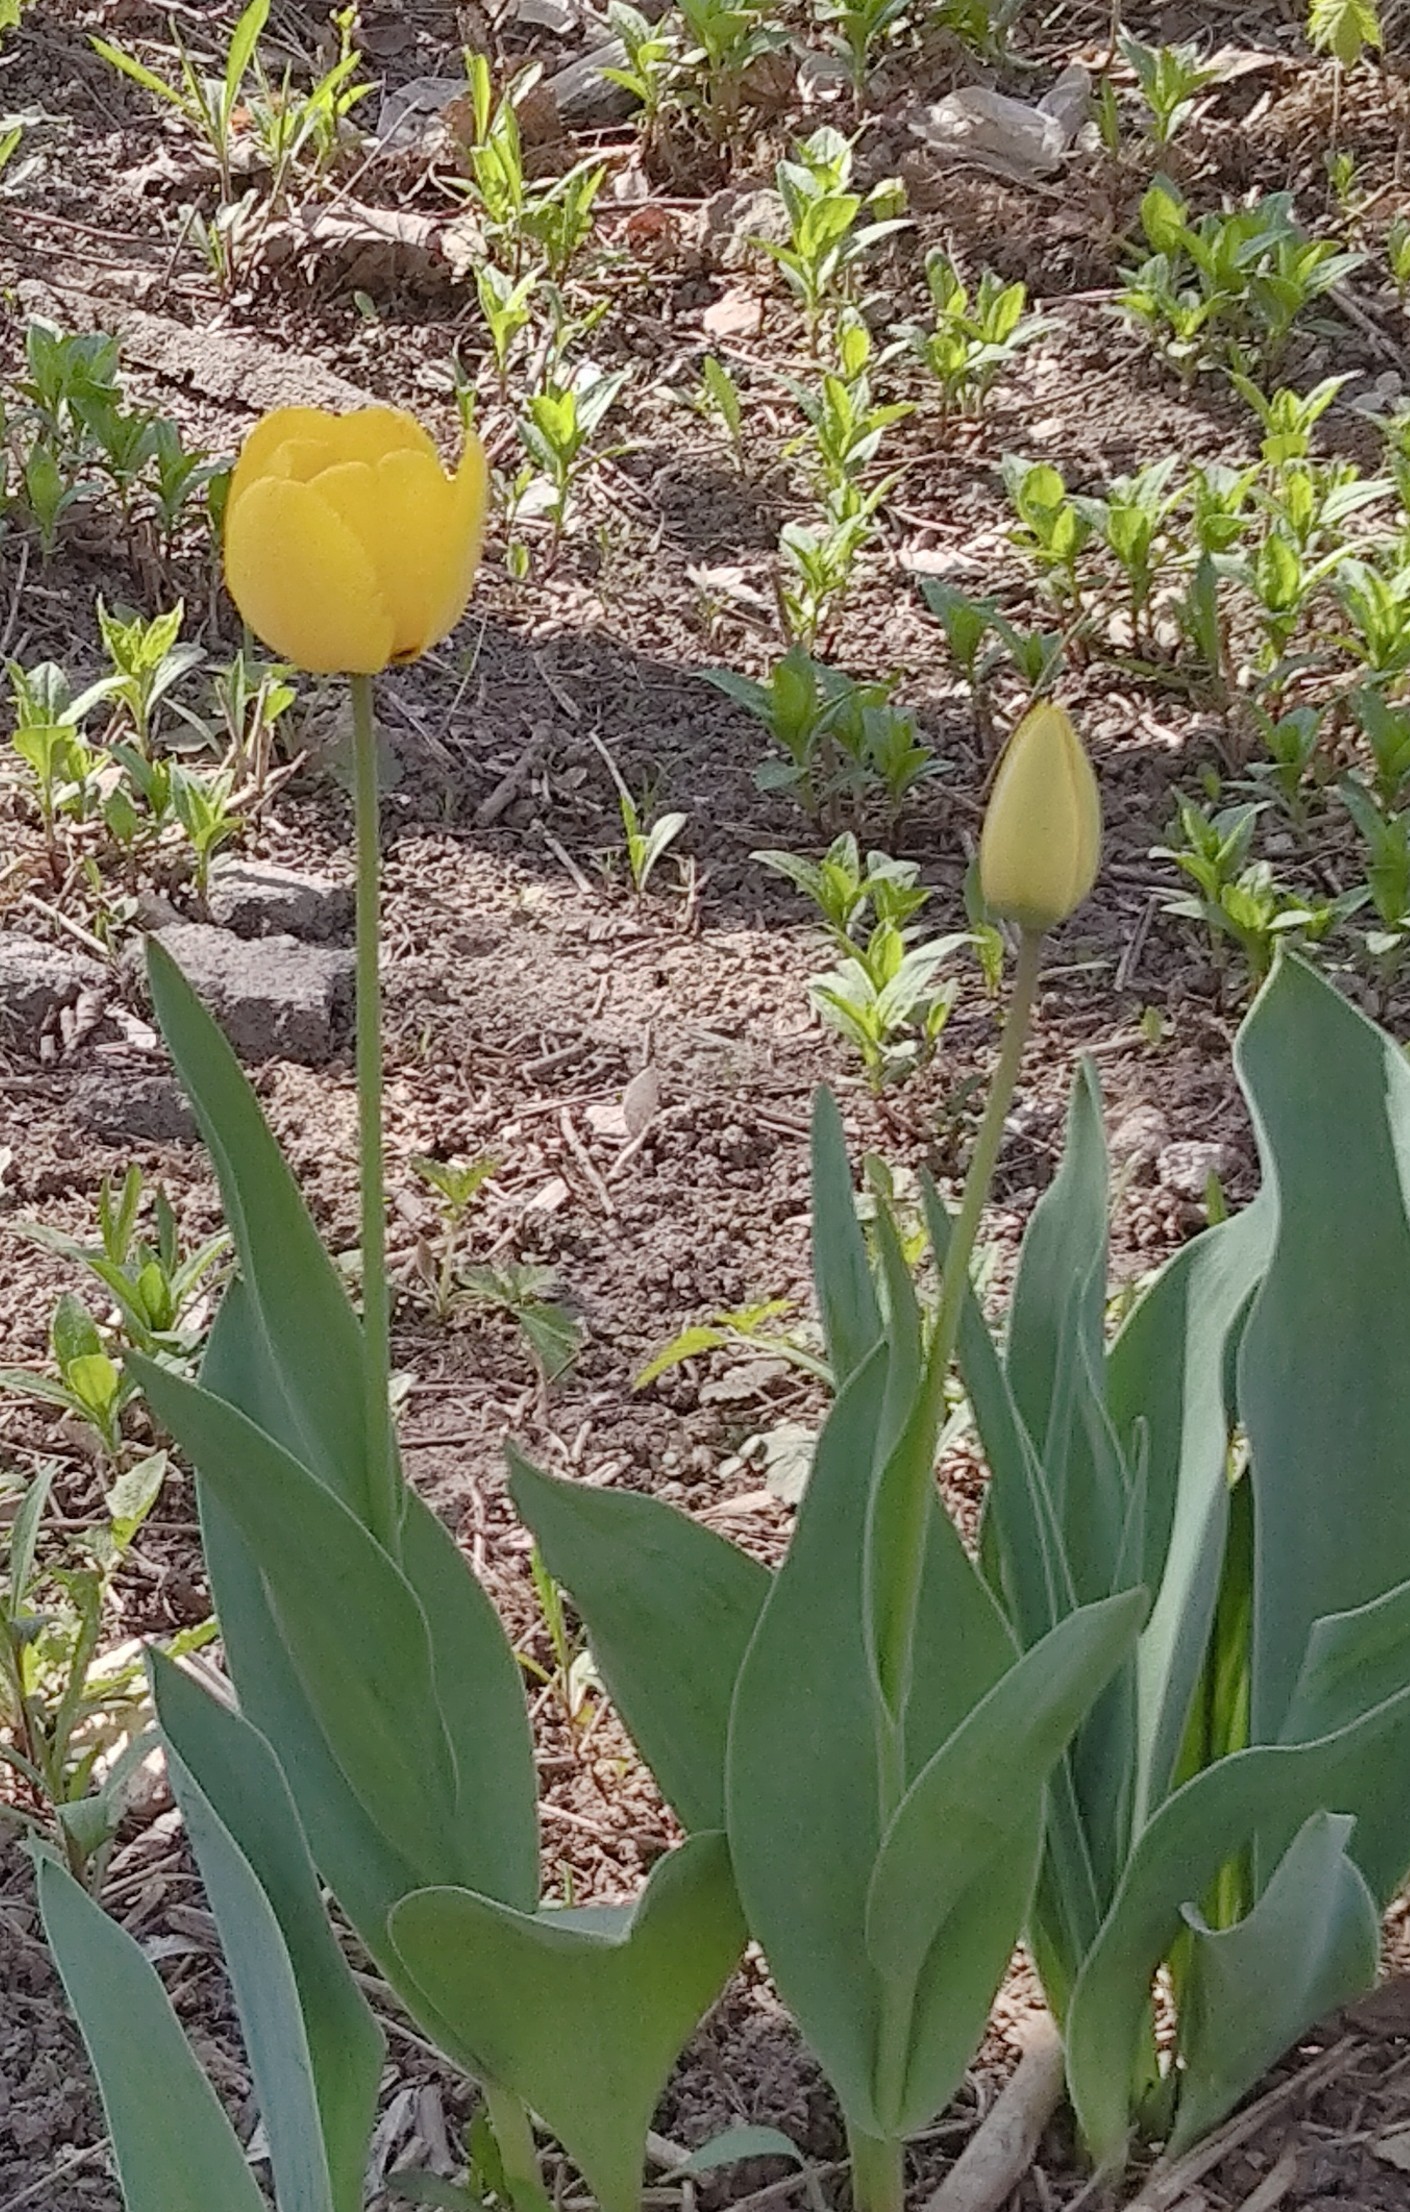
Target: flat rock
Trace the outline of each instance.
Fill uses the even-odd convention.
[[[1136,1103],[1123,1117],[1111,1133],[1110,1150],[1113,1160],[1137,1181],[1148,1182],[1155,1180],[1161,1155],[1172,1146],[1168,1121],[1158,1107],[1147,1103]]]
[[[1159,1184],[1191,1202],[1201,1202],[1205,1196],[1210,1177],[1215,1176],[1223,1183],[1238,1164],[1238,1156],[1233,1147],[1222,1141],[1182,1140],[1167,1145],[1161,1150],[1156,1165]]]
[[[342,936],[353,920],[352,888],[271,863],[218,859],[212,866],[207,904],[212,922],[246,939],[284,934],[318,943]]]
[[[72,1002],[83,990],[101,990],[107,982],[107,972],[101,964],[78,950],[16,932],[0,932],[0,1025],[37,1042],[38,1035],[54,1018],[60,1008]]]
[[[552,95],[559,115],[579,127],[595,123],[605,124],[625,120],[637,106],[633,94],[602,75],[603,67],[623,69],[627,62],[626,48],[620,39],[611,38],[548,77],[545,89]]]
[[[787,211],[779,194],[764,184],[744,183],[721,188],[702,203],[695,220],[694,243],[708,264],[723,270],[739,270],[764,260],[756,239],[785,244],[791,234]]]
[[[348,1023],[353,994],[354,956],[348,951],[305,944],[290,935],[275,935],[249,941],[208,923],[178,923],[156,931],[156,941],[170,954],[224,1031],[237,1055],[249,1062],[280,1058],[312,1066],[324,1064],[337,1049]]]
[[[81,1124],[103,1140],[122,1143],[134,1140],[152,1143],[193,1142],[198,1133],[194,1115],[178,1082],[171,1075],[115,1065],[84,1074],[75,1084],[70,1097],[74,1115]]]

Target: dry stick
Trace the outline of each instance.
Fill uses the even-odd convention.
[[[1356,2037],[1344,2035],[1320,2060],[1281,2083],[1175,2163],[1154,2170],[1140,2194],[1128,2208],[1128,2212],[1171,2212],[1188,2189],[1202,2178],[1225,2155],[1255,2133],[1272,2112],[1301,2095],[1311,2095],[1341,2070],[1361,2047]]]
[[[1050,2015],[1041,2012],[1024,2035],[1019,2065],[952,2169],[927,2200],[922,2212],[997,2212],[1030,2167],[1039,2140],[1063,2093],[1064,2059],[1061,2037]]]
[[[1295,2183],[1298,2175],[1299,2157],[1295,2147],[1289,2146],[1269,2173],[1247,2198],[1236,2208],[1236,2212],[1276,2212]]]
[[[104,2142],[85,2147],[64,2157],[50,2172],[6,2199],[0,2205],[0,2212],[20,2212],[20,2208],[36,2202],[51,2185],[80,2166],[103,2154],[107,2147]]]

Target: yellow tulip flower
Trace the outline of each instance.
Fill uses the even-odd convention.
[[[981,890],[989,910],[1032,933],[1042,933],[1068,917],[1090,892],[1098,869],[1101,839],[1100,796],[1090,761],[1068,714],[1058,706],[1045,702],[1032,708],[1011,736],[999,766],[982,829],[979,856]]]
[[[289,407],[266,415],[246,438],[230,482],[223,553],[228,590],[250,629],[279,656],[310,672],[373,675],[394,661],[412,659],[447,635],[464,611],[479,564],[487,500],[487,463],[479,439],[469,432],[458,470],[449,477],[426,430],[401,410],[377,406],[339,415],[315,408]]]

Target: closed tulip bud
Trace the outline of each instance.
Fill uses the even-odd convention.
[[[428,434],[403,411],[375,406],[338,416],[320,409],[293,407],[271,412],[247,436],[232,476],[225,519],[224,560],[229,593],[250,629],[279,656],[310,672],[373,675],[392,662],[412,659],[447,635],[464,611],[479,563],[487,499],[487,462],[478,438],[468,432],[459,469],[449,477]]]
[[[985,903],[992,912],[1033,933],[1042,933],[1068,917],[1089,894],[1098,870],[1101,836],[1100,798],[1094,771],[1070,718],[1063,708],[1046,703],[1033,707],[1012,734],[999,765],[982,830],[979,853],[980,882]]]

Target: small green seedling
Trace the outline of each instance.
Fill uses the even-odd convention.
[[[1165,148],[1191,114],[1199,92],[1222,77],[1221,68],[1200,61],[1198,49],[1190,44],[1151,48],[1124,31],[1118,39],[1119,52],[1136,77],[1147,112],[1147,132],[1154,147]]]
[[[496,1172],[499,1163],[487,1154],[468,1161],[445,1161],[426,1156],[413,1157],[409,1163],[416,1176],[437,1195],[440,1230],[434,1246],[424,1238],[418,1241],[416,1257],[417,1272],[431,1293],[438,1320],[449,1320],[461,1291],[458,1273],[465,1222],[480,1191]]]
[[[250,0],[235,24],[219,79],[207,78],[182,43],[174,23],[170,29],[180,65],[178,82],[173,83],[148,67],[127,49],[110,40],[95,36],[90,41],[100,56],[124,76],[171,107],[203,139],[217,166],[222,202],[233,199],[230,143],[232,121],[269,15],[270,0]]]

